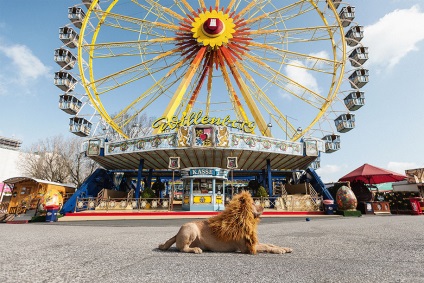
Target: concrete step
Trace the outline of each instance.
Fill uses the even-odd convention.
[[[29,223],[29,220],[14,220],[10,221],[7,221],[6,224],[25,224]]]
[[[14,219],[14,221],[30,221],[33,217],[33,215],[31,214],[18,214],[20,215],[16,215]]]

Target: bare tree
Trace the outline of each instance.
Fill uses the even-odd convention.
[[[85,156],[80,149],[81,140],[76,137],[66,140],[61,135],[41,140],[31,146],[28,150],[24,150],[24,154],[21,155],[19,167],[25,175],[35,178],[56,182],[65,183],[71,183],[79,187],[82,183],[98,166],[96,163]]]
[[[123,132],[130,138],[138,138],[146,136],[151,135],[153,131],[152,126],[153,121],[154,123],[155,117],[148,117],[146,113],[135,115],[131,117],[129,114],[125,114],[119,118],[115,118],[118,125],[119,124],[126,124],[122,128]],[[117,132],[110,128],[108,135],[108,139],[114,141],[124,139]]]
[[[69,181],[74,184],[78,187],[83,183],[85,179],[93,173],[100,166],[96,162],[89,158],[85,156],[85,152],[81,152],[81,139],[75,137],[75,138],[68,140],[66,159],[69,160],[67,164],[69,173]]]

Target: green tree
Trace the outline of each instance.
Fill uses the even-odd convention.
[[[265,188],[262,186],[260,186],[257,191],[256,195],[254,196],[259,197],[268,197],[268,193],[267,193]]]
[[[141,196],[141,198],[154,198],[156,197],[155,194],[151,188],[145,188],[142,193]]]

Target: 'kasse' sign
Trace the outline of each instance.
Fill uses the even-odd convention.
[[[214,169],[206,168],[197,168],[195,169],[190,169],[190,176],[216,176],[216,171]]]

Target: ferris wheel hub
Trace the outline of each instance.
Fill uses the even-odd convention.
[[[218,18],[209,18],[203,23],[202,28],[202,30],[205,35],[211,37],[216,37],[222,34],[225,30],[225,26],[223,22]]]
[[[221,46],[229,42],[229,39],[233,38],[233,34],[235,31],[235,25],[232,18],[227,14],[225,14],[221,11],[214,10],[210,11],[207,11],[199,14],[199,17],[195,18],[194,22],[192,23],[192,27],[193,36],[197,41],[205,46],[215,47],[216,46]]]

